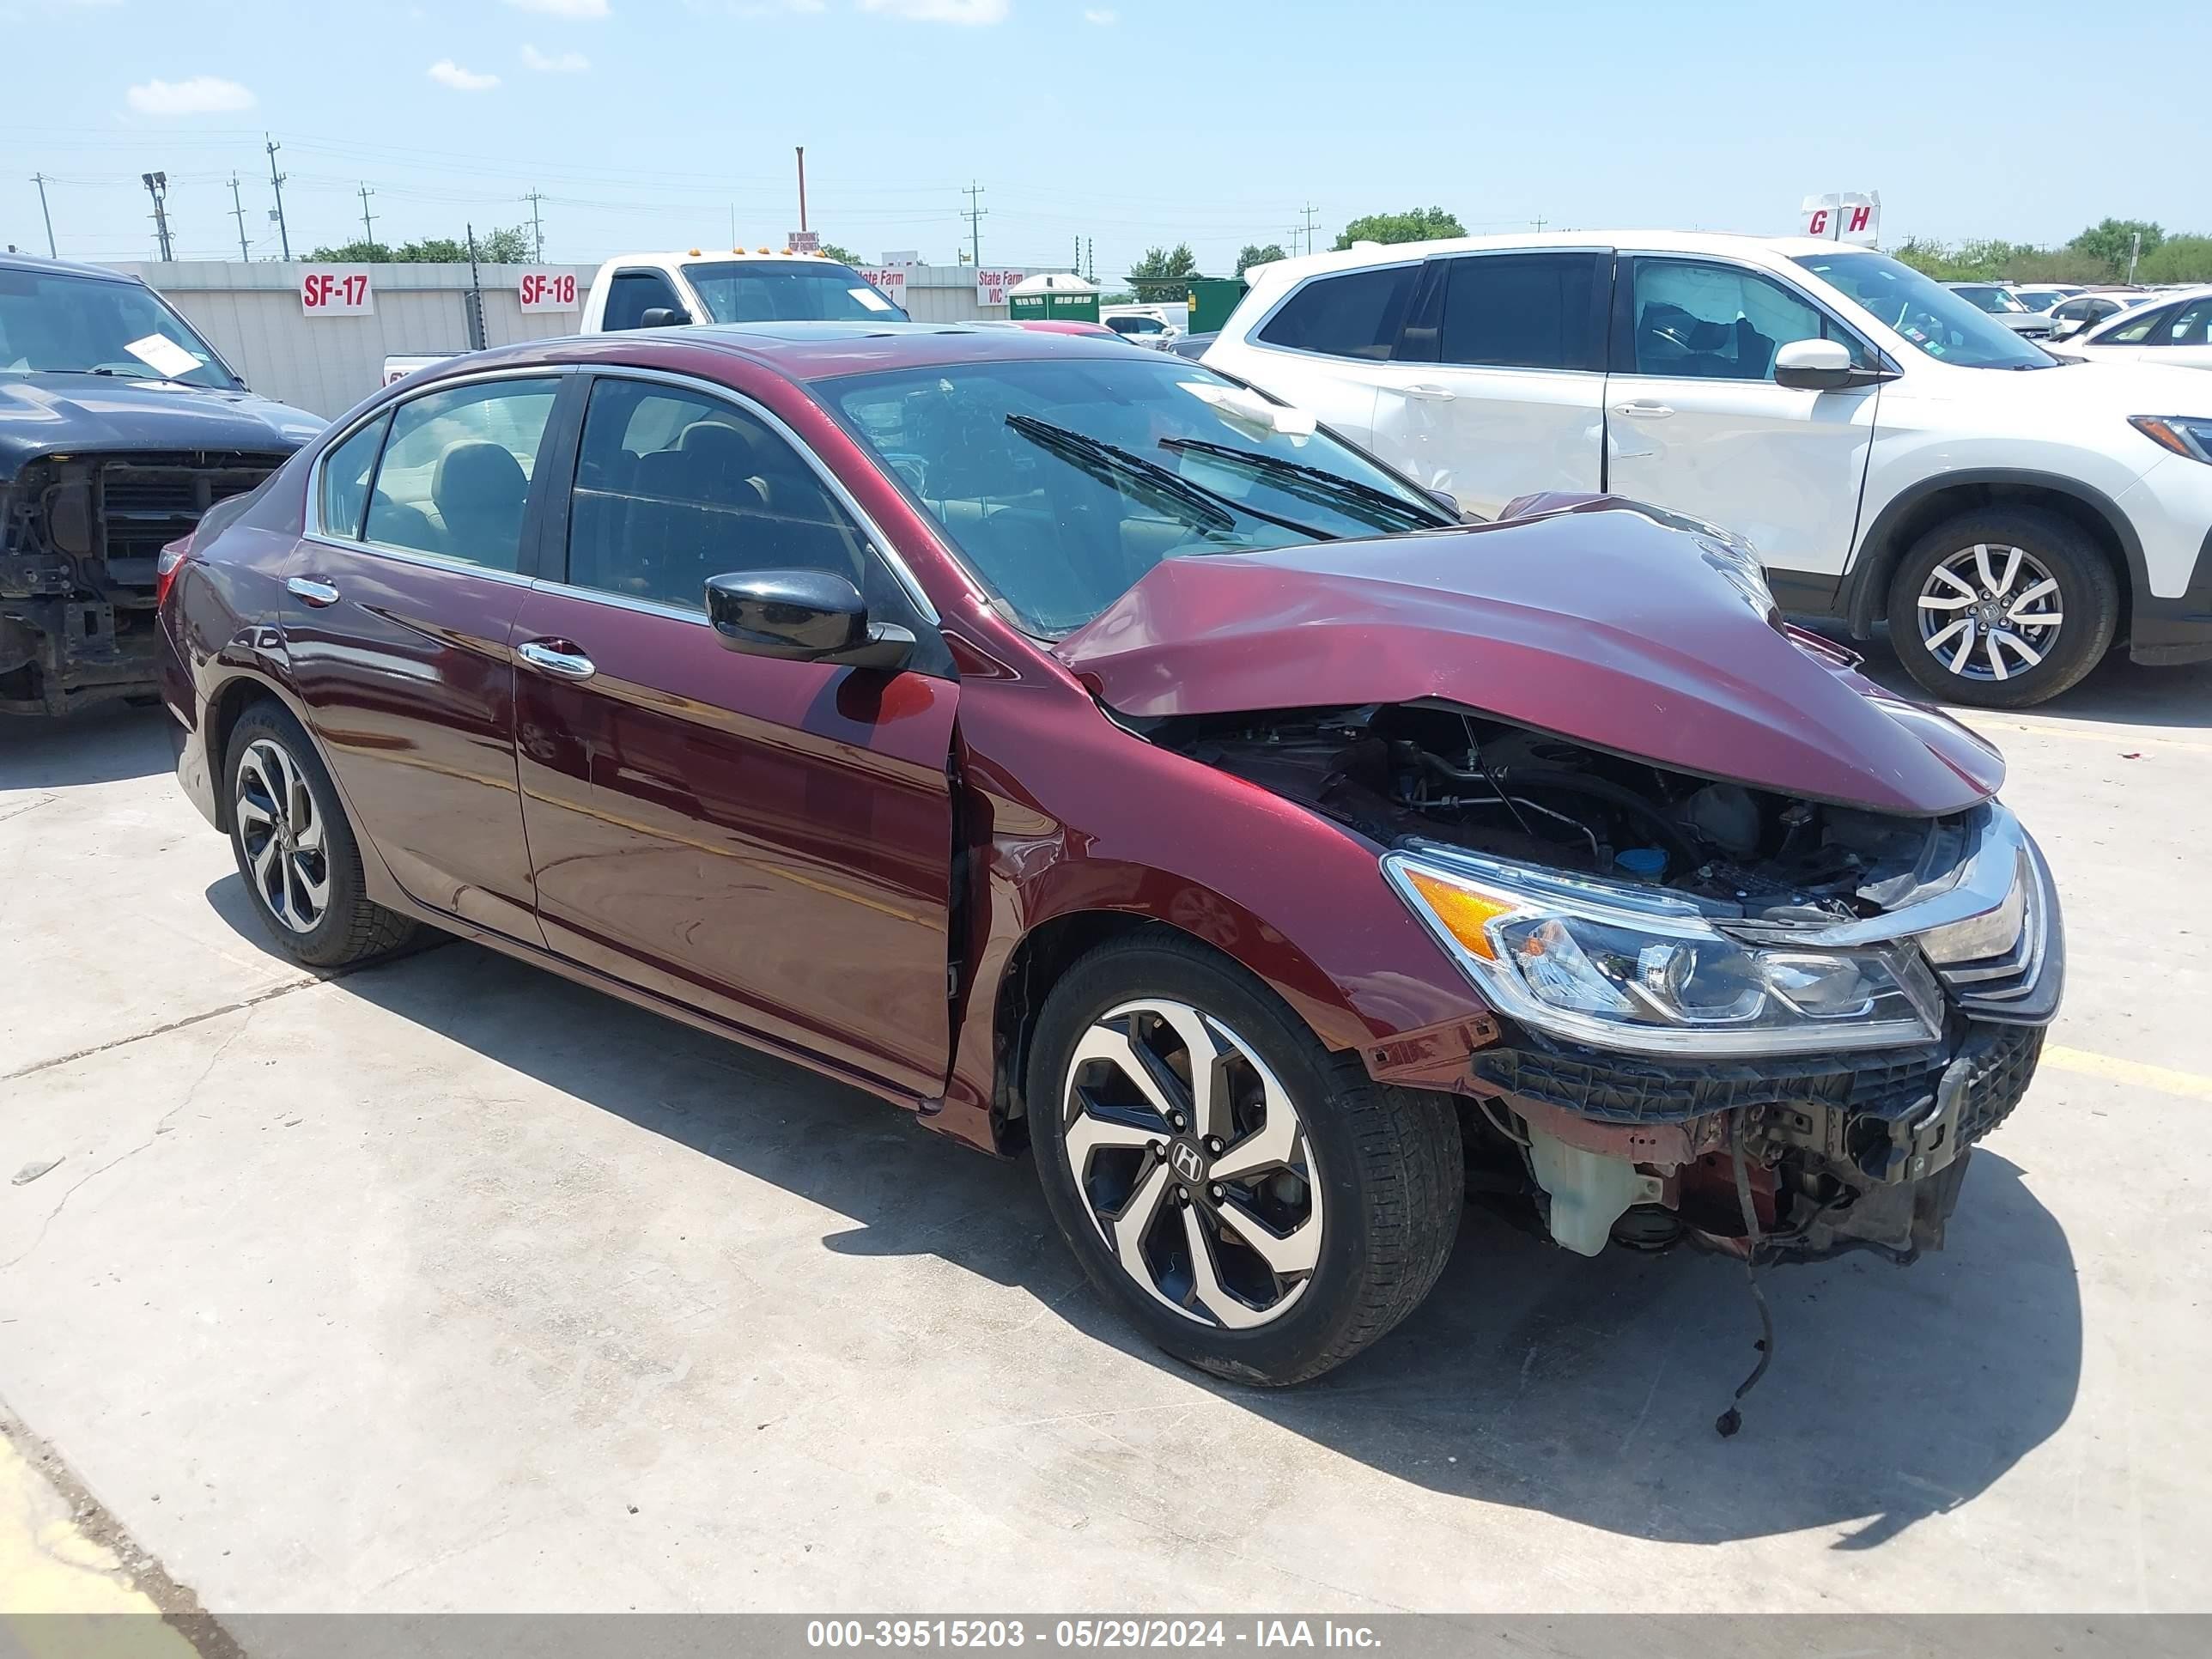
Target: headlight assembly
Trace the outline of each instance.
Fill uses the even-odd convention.
[[[1384,875],[1501,1014],[1556,1036],[1607,1048],[1662,1054],[1747,1055],[1880,1047],[1931,1041],[1941,1030],[1942,993],[1917,948],[1909,940],[1856,950],[1814,951],[1786,945],[1748,944],[1729,938],[1691,901],[1651,887],[1571,876],[1455,851],[1393,852],[1383,858]]]
[[[2212,464],[2212,416],[2130,416],[2130,423],[2151,440],[2168,450],[2203,463]]]

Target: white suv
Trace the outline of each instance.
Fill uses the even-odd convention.
[[[1929,278],[1880,252],[1820,240],[1668,233],[1468,239],[1352,249],[1267,265],[1203,361],[1301,406],[1421,483],[1485,516],[1532,492],[1614,493],[1697,516],[1743,534],[1762,552],[1778,603],[1791,614],[1844,617],[1861,639],[1886,615],[1900,658],[1920,683],[1941,696],[1992,706],[2027,706],[2064,690],[2122,637],[2137,662],[2181,663],[2212,659],[2212,377],[2143,364],[2064,363]]]

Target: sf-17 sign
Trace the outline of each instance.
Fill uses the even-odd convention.
[[[373,314],[374,307],[370,270],[365,266],[309,266],[301,272],[299,290],[304,314],[310,317],[351,316]]]

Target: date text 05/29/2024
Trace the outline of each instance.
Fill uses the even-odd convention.
[[[1243,1647],[1260,1650],[1313,1648],[1379,1650],[1380,1635],[1370,1626],[1301,1618],[1256,1618],[1237,1622],[1218,1619],[1084,1618],[1029,1620],[1019,1618],[938,1618],[925,1619],[834,1619],[809,1620],[805,1644],[812,1649],[1018,1649],[1032,1645],[1062,1650],[1149,1650]]]

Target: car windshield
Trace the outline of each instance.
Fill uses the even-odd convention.
[[[2013,295],[2004,289],[1990,287],[1966,287],[1954,289],[1985,313],[1996,314],[2021,312],[2027,309]]]
[[[1875,319],[1927,356],[1956,366],[2009,369],[2046,368],[2059,362],[1949,289],[1887,255],[1868,252],[1838,252],[1797,256],[1796,262],[1871,313]]]
[[[67,373],[172,381],[209,388],[235,389],[241,385],[204,339],[143,284],[33,270],[0,269],[0,374]]]
[[[1457,520],[1413,485],[1322,432],[1296,433],[1297,416],[1272,419],[1270,401],[1196,365],[1144,353],[1111,360],[1071,357],[894,371],[834,380],[820,387],[849,428],[910,490],[1019,627],[1036,636],[1055,639],[1088,623],[1166,557],[1261,550],[1443,526]]]
[[[684,264],[684,272],[717,324],[794,320],[878,321],[902,319],[906,313],[853,269],[834,263],[787,258],[769,261],[721,261]]]

